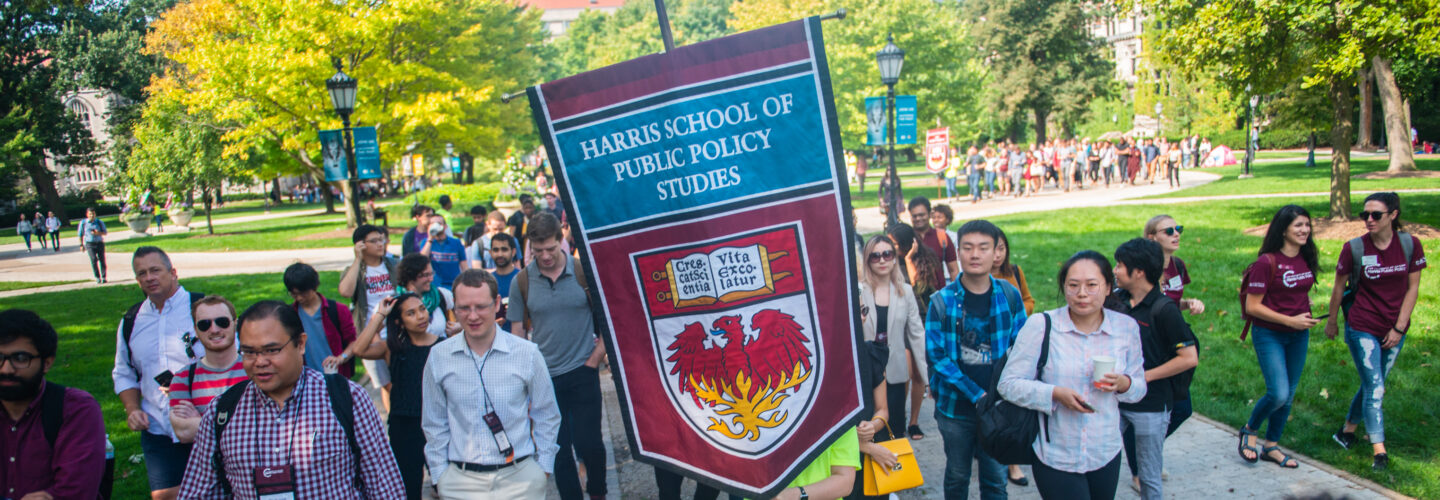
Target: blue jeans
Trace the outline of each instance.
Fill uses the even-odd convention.
[[[951,418],[944,415],[937,410],[935,416],[943,442],[946,459],[944,482],[944,500],[966,500],[968,496],[972,460],[978,461],[980,489],[982,499],[1006,499],[1006,467],[987,455],[979,448],[978,437],[978,422],[974,416],[963,416],[959,418]]]
[[[1254,324],[1250,334],[1267,389],[1265,394],[1256,404],[1246,427],[1251,430],[1258,430],[1261,423],[1268,419],[1269,423],[1265,436],[1265,441],[1278,442],[1283,435],[1284,427],[1291,411],[1294,394],[1302,374],[1307,354],[1309,331],[1291,332],[1279,332]]]
[[[992,170],[987,170],[985,174],[985,180],[986,192],[992,195],[996,188],[996,172]]]
[[[958,177],[946,177],[945,180],[946,191],[946,195],[948,198],[952,198],[955,196],[957,189],[957,183]]]
[[[972,201],[977,201],[980,199],[981,189],[981,173],[973,173],[967,175],[967,188],[972,197]]]
[[[1368,333],[1353,329],[1346,323],[1345,339],[1361,381],[1361,386],[1352,400],[1346,419],[1346,423],[1360,423],[1362,419],[1371,443],[1384,443],[1383,400],[1385,389],[1385,380],[1392,368],[1404,343],[1404,335],[1394,347],[1387,349],[1381,348],[1381,339]]]

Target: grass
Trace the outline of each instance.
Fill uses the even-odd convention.
[[[1276,208],[1289,202],[1303,205],[1316,217],[1328,216],[1328,200],[1322,196],[1290,199],[1237,200],[1171,205],[1083,208],[993,218],[1011,237],[1012,258],[1024,267],[1039,309],[1051,309],[1063,303],[1054,278],[1062,261],[1081,248],[1093,248],[1107,255],[1121,242],[1137,236],[1146,219],[1157,213],[1176,214],[1187,228],[1179,255],[1186,260],[1194,281],[1185,296],[1204,300],[1207,311],[1201,315],[1187,317],[1202,345],[1201,364],[1191,391],[1196,411],[1237,428],[1244,424],[1254,403],[1265,391],[1250,342],[1238,340],[1242,323],[1239,318],[1237,290],[1242,269],[1253,260],[1262,238],[1241,234],[1244,229],[1267,223]],[[1387,447],[1393,461],[1383,474],[1370,471],[1370,447],[1361,442],[1352,452],[1339,449],[1328,437],[1342,421],[1359,381],[1343,340],[1327,340],[1319,327],[1312,333],[1309,357],[1282,445],[1410,496],[1440,499],[1440,410],[1434,403],[1433,388],[1440,384],[1440,373],[1433,366],[1440,351],[1440,275],[1431,269],[1424,273],[1411,333],[1386,386]],[[1317,315],[1325,313],[1335,265],[1343,241],[1320,241],[1322,277],[1310,294]],[[1404,205],[1421,223],[1440,224],[1440,194],[1404,194]],[[1212,445],[1234,450],[1233,439]]]
[[[114,393],[110,374],[113,366],[116,332],[120,315],[131,305],[143,299],[137,288],[106,288],[34,294],[0,299],[0,309],[19,308],[34,310],[54,325],[60,336],[59,355],[47,378],[58,383],[88,391],[99,400],[110,437],[116,448],[116,462],[114,498],[149,498],[144,465],[130,462],[131,457],[141,454],[139,435],[125,427],[123,407]],[[280,273],[181,279],[186,289],[225,296],[241,308],[263,299],[290,300],[283,286]],[[320,272],[322,291],[333,291],[338,284],[339,272]]]
[[[84,282],[89,280],[82,280],[78,281],[59,281],[37,282],[11,281],[0,281],[0,291],[8,291],[35,288]]]
[[[1304,167],[1304,161],[1252,164],[1253,179],[1238,179],[1243,167],[1239,165],[1202,169],[1206,173],[1221,175],[1221,179],[1196,187],[1148,197],[1152,198],[1255,194],[1318,192],[1328,192],[1330,180],[1330,161],[1317,158],[1317,166],[1313,168]],[[1351,166],[1351,191],[1361,191],[1391,189],[1415,189],[1440,187],[1440,182],[1433,178],[1359,179],[1353,176],[1369,172],[1384,171],[1388,165],[1388,159],[1353,159]],[[1417,166],[1422,170],[1440,170],[1440,157],[1416,158]]]

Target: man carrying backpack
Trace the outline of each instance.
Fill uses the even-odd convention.
[[[296,301],[291,305],[298,312],[308,338],[304,357],[306,366],[315,370],[323,370],[322,364],[326,358],[344,351],[357,337],[355,325],[351,312],[348,307],[318,293],[319,273],[310,265],[298,262],[289,266],[285,271],[282,279],[290,295]],[[348,378],[352,377],[355,363],[351,360],[338,366],[338,373]]]
[[[45,500],[57,498],[94,498],[98,497],[105,466],[106,442],[104,424],[98,403],[88,392],[47,382],[45,378],[56,358],[58,335],[50,324],[31,311],[12,309],[0,312],[0,401],[5,411],[0,413],[0,427],[10,432],[0,432],[0,451],[10,459],[0,467],[0,497],[24,500]]]
[[[190,451],[190,445],[177,442],[171,427],[167,391],[176,373],[188,365],[193,358],[194,323],[190,306],[204,295],[190,292],[178,284],[178,275],[165,252],[155,246],[142,246],[135,250],[131,261],[135,276],[146,298],[126,311],[118,328],[115,360],[112,376],[114,388],[125,409],[126,423],[131,430],[141,432],[140,442],[144,455],[152,499],[174,499],[178,489]]]
[[[337,498],[395,499],[405,497],[400,474],[374,405],[363,388],[337,375],[327,376],[305,366],[306,335],[299,315],[291,306],[269,299],[254,304],[239,317],[239,352],[249,380],[231,387],[211,404],[203,416],[180,490],[182,499]]]

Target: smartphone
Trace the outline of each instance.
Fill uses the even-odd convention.
[[[1079,405],[1080,404],[1082,408],[1086,409],[1087,411],[1094,412],[1095,410],[1091,405],[1082,400],[1083,401],[1079,401]]]
[[[1320,316],[1314,317],[1312,318],[1316,320],[1321,320],[1326,319],[1330,316],[1330,312]]]

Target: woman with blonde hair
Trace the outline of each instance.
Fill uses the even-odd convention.
[[[915,365],[919,374],[928,371],[924,354],[924,325],[914,290],[905,281],[898,267],[899,249],[888,235],[877,235],[868,239],[863,252],[865,263],[861,271],[860,298],[864,339],[889,349],[883,371],[886,384],[886,400],[890,416],[897,423],[906,421],[905,396],[909,392],[907,386],[911,364]]]

